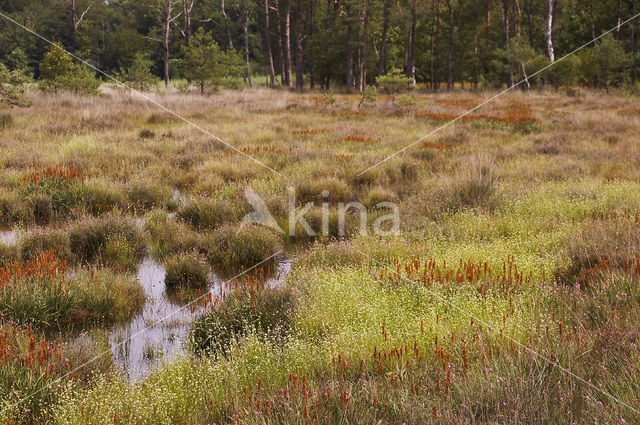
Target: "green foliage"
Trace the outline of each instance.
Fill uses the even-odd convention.
[[[61,90],[82,93],[94,94],[100,85],[100,81],[96,79],[94,73],[84,65],[74,63],[72,58],[57,45],[52,45],[48,52],[45,54],[40,64],[40,71],[41,87],[46,90],[51,91],[57,91]]]
[[[135,56],[131,65],[126,70],[121,68],[119,75],[120,80],[136,90],[145,91],[157,84],[157,78],[152,74],[151,70],[153,62],[149,57],[149,55],[139,51]]]
[[[255,333],[261,337],[276,340],[281,339],[291,331],[296,305],[296,297],[292,290],[285,288],[265,288],[254,292],[244,289],[238,294],[229,294],[221,305],[210,313],[200,318],[193,324],[189,337],[190,346],[195,352],[205,354],[213,354],[217,352],[227,352],[231,343],[235,340],[241,338],[249,333]]]
[[[327,90],[322,93],[322,95],[323,101],[325,105],[331,105],[335,104],[336,100],[335,96],[332,90]]]
[[[584,51],[580,56],[581,60],[580,68],[585,82],[593,87],[609,89],[611,87],[619,86],[625,81],[626,69],[631,65],[631,59],[624,51],[622,43],[610,33],[599,41],[590,49]]]
[[[383,91],[393,95],[393,104],[395,105],[396,96],[401,93],[407,90],[412,86],[413,82],[411,78],[405,76],[399,68],[393,68],[386,74],[376,78],[376,82]]]
[[[19,192],[22,198],[28,202],[34,209],[33,211],[36,218],[47,218],[36,213],[44,210],[43,208],[36,210],[39,206],[44,207],[45,203],[50,203],[51,213],[48,220],[43,220],[44,224],[48,223],[51,218],[56,214],[63,214],[69,211],[80,202],[78,189],[82,184],[82,178],[69,178],[56,174],[50,174],[38,179],[29,179],[25,181]]]
[[[184,46],[182,52],[183,57],[180,64],[184,75],[187,79],[195,81],[199,87],[202,94],[206,86],[222,84],[225,78],[232,77],[236,77],[242,75],[242,60],[234,50],[222,51],[218,45],[213,39],[211,34],[207,32],[201,27],[193,36],[190,42],[189,46]]]
[[[183,288],[202,288],[206,287],[208,280],[209,268],[205,260],[199,256],[192,253],[182,253],[167,258],[164,264],[166,271],[165,283],[167,287],[172,289]]]
[[[4,64],[0,62],[0,103],[5,103],[10,105],[23,107],[30,106],[31,103],[22,99],[22,96],[24,92],[24,85],[30,81],[29,76],[25,74],[25,71],[20,69],[9,70]]]
[[[31,78],[32,74],[29,65],[29,59],[25,51],[21,47],[17,47],[13,49],[6,59],[6,65],[13,71],[17,71],[22,75],[27,78]]]
[[[84,183],[76,188],[76,194],[84,206],[86,211],[93,215],[100,215],[110,211],[125,207],[126,203],[126,197],[121,187],[101,180],[92,180]]]

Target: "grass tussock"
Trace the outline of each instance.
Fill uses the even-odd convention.
[[[188,288],[205,288],[208,282],[209,267],[205,259],[197,255],[188,253],[173,255],[166,259],[164,263],[166,271],[165,282],[168,289]]]
[[[38,252],[28,261],[10,263],[0,270],[0,314],[7,320],[22,324],[30,324],[41,330],[55,331],[87,324],[100,325],[112,324],[131,318],[142,306],[144,294],[138,282],[130,276],[119,276],[107,271],[81,270],[75,273],[72,278],[68,278],[66,262],[57,258],[53,250],[45,252]]]
[[[168,255],[184,252],[190,252],[195,251],[204,252],[204,245],[205,237],[193,230],[183,222],[171,217],[164,211],[157,210],[149,213],[146,217],[146,229],[148,233],[154,256],[161,259]]]
[[[591,274],[598,272],[598,266],[601,270],[624,270],[628,271],[633,268],[634,261],[640,253],[640,227],[635,221],[624,218],[610,220],[594,220],[586,222],[579,231],[569,237],[566,242],[566,251],[567,263],[559,266],[555,271],[555,277],[559,282],[570,285],[585,284]]]
[[[88,336],[77,337],[72,343],[61,341],[57,338],[50,338],[38,333],[30,326],[23,326],[3,320],[0,324],[0,397],[7,403],[2,415],[7,419],[7,423],[24,424],[52,420],[50,405],[55,405],[62,394],[72,388],[86,388],[93,378],[109,371],[110,361],[103,357],[95,358],[104,348],[101,342]],[[73,373],[69,371],[80,365],[87,365]],[[29,393],[31,397],[23,397]]]
[[[71,251],[75,260],[81,264],[88,264],[93,263],[125,269],[132,269],[138,264],[146,252],[146,236],[133,219],[115,215],[99,218],[88,218],[72,226],[68,233]]]
[[[243,212],[237,204],[224,199],[217,199],[213,200],[209,199],[201,198],[192,201],[179,210],[178,216],[193,227],[200,230],[213,229],[226,223],[237,222],[242,218]]]
[[[443,209],[449,211],[459,211],[467,208],[493,210],[499,205],[498,184],[495,174],[495,163],[489,156],[473,156],[456,177],[450,178],[446,178],[435,190],[435,197],[437,202],[442,205]]]
[[[239,270],[243,267],[248,268],[272,258],[283,248],[283,241],[270,230],[256,225],[246,225],[240,231],[237,225],[226,224],[219,227],[210,234],[207,240],[207,258],[214,268],[229,271]]]
[[[17,246],[9,246],[4,244],[0,242],[0,267],[3,267],[18,260],[18,256],[19,254]]]
[[[254,333],[266,338],[277,340],[283,338],[291,331],[296,305],[296,297],[293,291],[289,289],[275,289],[257,286],[249,287],[230,295],[218,306],[205,316],[199,318],[192,327],[189,337],[189,344],[196,353],[213,354],[219,352],[227,353],[232,343],[250,333]]]

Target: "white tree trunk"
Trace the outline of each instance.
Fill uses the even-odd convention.
[[[553,63],[555,60],[553,41],[553,30],[554,0],[548,0],[548,10],[546,30],[547,52],[549,60]]]

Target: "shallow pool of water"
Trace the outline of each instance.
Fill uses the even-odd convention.
[[[191,324],[203,311],[199,308],[192,312],[190,308],[173,303],[168,299],[164,281],[166,273],[162,265],[149,258],[142,262],[137,273],[137,277],[144,289],[146,296],[146,301],[142,311],[128,324],[114,328],[109,334],[113,361],[131,381],[139,381],[164,362],[172,360],[186,354],[185,343]],[[291,267],[291,261],[285,260],[279,263],[272,277],[266,282],[271,286],[276,286],[284,281]],[[222,295],[225,281],[212,275],[210,290],[213,299]]]
[[[15,229],[2,229],[4,230],[0,230],[0,243],[1,243],[5,245],[12,246],[16,244],[18,239],[18,231]]]

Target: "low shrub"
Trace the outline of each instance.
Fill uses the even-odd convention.
[[[191,253],[183,253],[169,257],[165,262],[166,274],[165,279],[165,283],[168,289],[196,287],[206,287],[208,280],[209,268],[204,259],[198,255]]]
[[[242,266],[251,267],[268,259],[283,248],[282,240],[271,231],[263,227],[255,225],[246,225],[238,233],[238,227],[230,224],[225,224],[214,230],[207,240],[207,258],[214,267],[226,271],[239,270]]]
[[[52,215],[57,214],[64,214],[70,210],[80,202],[78,195],[78,187],[83,184],[83,176],[76,169],[69,167],[51,166],[28,175],[24,176],[20,193],[23,199],[27,200],[31,204],[33,208],[40,207],[45,208],[38,211],[34,210],[34,215],[42,210],[46,214],[49,208],[46,204],[50,202]],[[49,201],[45,200],[45,196],[49,198]]]
[[[255,291],[244,290],[237,294],[230,294],[221,305],[206,315],[201,317],[193,324],[189,337],[189,343],[194,352],[202,354],[225,353],[233,341],[250,333],[256,333],[262,338],[267,338],[277,341],[282,339],[291,331],[296,307],[296,297],[293,291],[287,288],[267,288]]]
[[[179,118],[167,112],[155,112],[150,115],[147,119],[147,123],[152,125],[157,124],[166,124],[175,122],[179,121]]]
[[[328,244],[314,243],[306,252],[299,264],[302,268],[304,266],[315,267],[337,267],[363,264],[368,259],[360,253],[351,241],[340,240]]]
[[[72,226],[68,233],[71,246],[71,251],[76,261],[82,264],[95,263],[122,268],[130,268],[135,266],[145,254],[145,236],[133,219],[115,215],[99,218],[88,218]]]
[[[416,180],[418,176],[419,167],[416,163],[401,159],[402,160],[390,161],[384,168],[387,180],[390,184],[405,184],[410,183]]]
[[[324,221],[322,208],[316,207],[311,209],[303,216],[310,229],[316,234],[309,234],[302,224],[298,222],[296,224],[295,235],[291,236],[289,231],[286,232],[293,240],[302,240],[312,238],[322,240],[342,238],[346,238],[350,237],[360,229],[360,215],[354,210],[350,209],[344,213],[343,228],[340,227],[341,223],[340,214],[337,208],[329,208],[326,213],[327,218],[325,223]]]
[[[189,203],[179,210],[178,216],[196,229],[213,229],[223,224],[232,222],[239,221],[242,216],[242,212],[240,208],[227,200],[221,199],[212,200],[208,199],[197,199]]]
[[[50,410],[57,402],[61,394],[71,386],[78,388],[86,386],[97,374],[107,373],[110,369],[111,360],[97,355],[104,349],[100,340],[84,335],[73,339],[73,343],[61,341],[58,336],[53,340],[35,332],[30,326],[23,326],[3,320],[0,323],[0,344],[3,348],[3,360],[0,365],[0,398],[4,403],[2,414],[8,424],[54,423]],[[70,365],[86,365],[70,375],[69,371]]]

